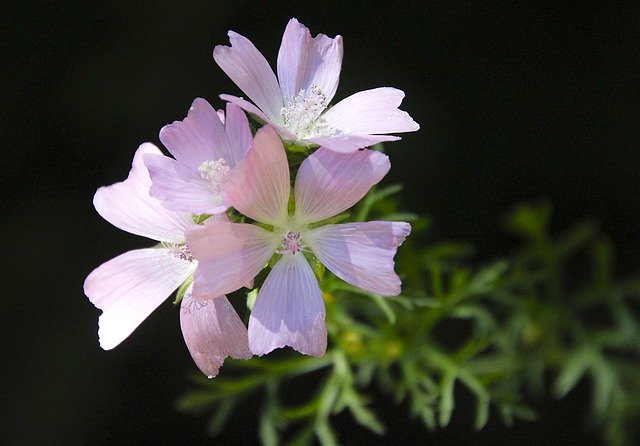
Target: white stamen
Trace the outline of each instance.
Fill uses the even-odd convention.
[[[301,139],[322,136],[331,136],[335,131],[329,126],[321,115],[328,105],[327,97],[317,85],[313,85],[310,90],[306,90],[302,89],[297,95],[293,97],[289,103],[282,107],[281,111],[284,126]]]
[[[220,158],[217,160],[211,160],[205,161],[199,166],[198,171],[200,172],[200,176],[209,183],[209,188],[215,192],[220,193],[221,185],[226,178],[230,170],[226,163],[225,159]]]

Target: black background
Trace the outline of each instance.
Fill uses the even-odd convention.
[[[202,96],[221,108],[220,93],[241,94],[210,57],[215,44],[228,44],[227,30],[232,29],[251,39],[273,65],[287,19],[295,16],[315,33],[344,36],[345,54],[337,101],[357,91],[380,86],[396,86],[407,93],[403,106],[421,125],[421,130],[387,146],[393,168],[385,181],[405,183],[404,207],[430,216],[435,223],[429,240],[468,239],[479,247],[478,261],[508,254],[516,241],[500,230],[500,216],[515,203],[546,198],[555,205],[558,230],[584,216],[595,217],[617,246],[618,275],[638,272],[640,99],[640,8],[632,3],[586,8],[580,3],[496,2],[134,2],[9,2],[0,4],[0,118],[2,234],[0,322],[2,338],[1,430],[6,444],[166,444],[205,441],[205,419],[182,416],[171,408],[176,395],[190,386],[184,376],[195,369],[181,338],[176,310],[167,301],[116,350],[102,352],[97,343],[97,311],[82,294],[82,281],[95,266],[126,250],[147,246],[148,242],[109,226],[93,209],[91,199],[97,187],[125,179],[135,149],[144,141],[158,142],[158,130],[166,123],[183,118],[193,98]],[[477,434],[472,429],[472,407],[460,403],[449,428],[433,434],[407,418],[407,410],[382,400],[376,410],[390,423],[390,439],[398,445],[430,440],[437,443],[574,444],[595,441],[582,424],[589,387],[585,383],[562,402],[540,402],[541,420],[509,429],[501,426],[494,412],[489,427]],[[247,406],[218,444],[255,442],[255,410]],[[343,443],[368,444],[376,440],[344,415],[338,419]]]

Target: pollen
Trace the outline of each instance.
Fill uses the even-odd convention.
[[[286,104],[281,110],[284,126],[301,139],[322,136],[328,136],[333,134],[333,129],[329,126],[321,115],[328,105],[328,100],[326,94],[316,85],[314,85],[308,90],[303,89]]]
[[[220,158],[217,160],[212,160],[204,161],[198,168],[201,178],[207,181],[209,188],[219,194],[222,185],[230,170],[224,158]]]

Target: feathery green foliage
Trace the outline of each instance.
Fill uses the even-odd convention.
[[[339,444],[340,434],[332,426],[332,416],[347,411],[359,426],[384,436],[385,425],[375,412],[370,390],[376,386],[431,430],[446,426],[455,415],[455,387],[464,386],[476,401],[475,416],[469,423],[480,430],[495,413],[508,425],[516,419],[531,420],[537,416],[531,402],[550,393],[560,399],[585,380],[591,388],[591,406],[582,413],[607,444],[615,445],[631,444],[637,438],[637,420],[640,415],[640,322],[638,315],[640,276],[626,281],[612,280],[612,248],[592,222],[579,223],[559,236],[550,235],[551,208],[547,205],[521,205],[507,216],[506,227],[523,241],[513,256],[476,267],[471,261],[474,249],[470,244],[445,242],[422,247],[417,244],[430,225],[427,219],[399,211],[396,195],[401,186],[374,189],[352,212],[353,220],[383,219],[411,221],[414,233],[399,250],[396,268],[403,280],[403,295],[383,298],[348,285],[324,269],[318,272],[327,310],[329,350],[321,360],[288,351],[247,361],[228,360],[220,376],[214,379],[196,378],[197,389],[184,394],[178,401],[178,410],[191,413],[212,412],[208,431],[215,436],[242,403],[259,395],[262,405],[257,423],[259,439],[266,445]],[[283,403],[281,390],[293,380],[303,380],[306,386],[296,402]],[[544,389],[551,375],[552,389]]]

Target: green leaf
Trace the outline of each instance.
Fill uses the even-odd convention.
[[[559,398],[566,396],[578,383],[588,369],[591,360],[591,356],[586,349],[582,349],[575,352],[564,361],[554,385],[554,395]]]
[[[494,283],[505,273],[509,266],[508,262],[504,261],[499,261],[486,267],[481,270],[472,278],[467,287],[467,291],[473,294],[478,294],[487,292],[491,290]]]
[[[238,402],[238,398],[226,398],[221,400],[219,405],[216,409],[208,424],[207,429],[209,435],[214,436],[218,436],[222,431],[226,423]]]
[[[454,407],[454,389],[456,374],[451,372],[446,372],[443,376],[440,385],[440,396],[438,408],[439,414],[439,425],[442,427],[446,427],[450,421]]]

